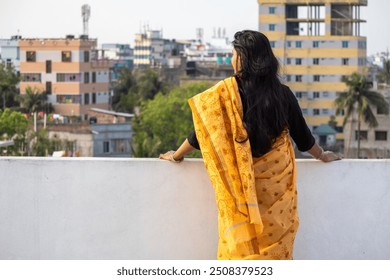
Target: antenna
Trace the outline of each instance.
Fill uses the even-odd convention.
[[[83,35],[88,35],[88,22],[90,17],[91,11],[91,9],[89,5],[85,4],[82,7],[83,26]]]
[[[197,40],[201,41],[202,43],[203,41],[204,33],[204,29],[202,28],[196,28],[196,36]]]

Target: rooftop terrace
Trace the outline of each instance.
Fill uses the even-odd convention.
[[[202,160],[186,160],[180,164],[153,159],[59,158],[14,158],[0,157],[0,259],[106,259],[172,259],[215,259],[217,244],[217,221],[214,194]],[[327,164],[313,160],[297,160],[298,175],[299,209],[301,224],[297,235],[294,259],[390,259],[390,160],[344,160]]]

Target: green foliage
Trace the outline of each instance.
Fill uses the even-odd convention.
[[[345,110],[344,126],[346,122],[352,115],[355,109],[358,114],[358,121],[360,121],[362,117],[366,123],[371,127],[376,127],[378,123],[374,114],[371,108],[375,107],[387,114],[388,114],[388,104],[383,95],[377,92],[370,90],[370,86],[366,79],[366,77],[357,73],[354,73],[350,76],[343,77],[342,81],[348,86],[348,92],[343,92],[336,98],[335,103],[338,114],[341,110]]]
[[[134,109],[140,106],[143,101],[153,99],[156,94],[160,92],[164,94],[168,91],[169,85],[161,80],[159,73],[152,69],[149,68],[145,69],[139,69],[132,71],[128,69],[124,69],[121,73],[118,79],[117,84],[114,89],[114,95],[112,99],[112,106],[115,111],[118,111],[130,113],[134,113]]]
[[[28,114],[29,113],[34,113],[40,111],[45,111],[49,106],[47,103],[47,96],[45,92],[43,92],[36,88],[27,87],[26,89],[26,93],[22,95],[19,96],[20,101],[22,106]]]
[[[342,81],[348,86],[348,91],[340,93],[340,95],[335,99],[336,113],[340,113],[341,109],[345,111],[343,126],[345,126],[348,119],[352,118],[355,111],[358,117],[357,122],[358,125],[357,130],[358,135],[360,135],[362,119],[370,127],[375,127],[379,125],[372,108],[377,108],[384,113],[388,114],[389,105],[383,95],[377,92],[370,90],[370,86],[366,79],[366,77],[358,73],[354,73],[350,76],[343,77]],[[360,137],[358,137],[357,153],[357,157],[360,158]]]
[[[34,156],[42,157],[50,155],[55,151],[64,151],[67,153],[72,152],[74,147],[75,141],[63,140],[55,136],[49,139],[48,134],[46,129],[42,129],[31,136],[33,137],[31,155]]]
[[[14,155],[13,156],[23,155],[26,145],[26,136],[28,128],[28,121],[21,113],[12,111],[8,108],[4,110],[5,111],[0,110],[0,140],[14,140],[14,145],[6,148],[2,148],[1,153],[3,154],[5,150],[8,156]]]
[[[386,59],[383,63],[383,69],[380,71],[379,76],[379,82],[383,83],[390,84],[390,60]]]
[[[196,83],[174,88],[166,95],[160,93],[155,96],[153,100],[149,100],[143,103],[141,107],[141,114],[133,120],[133,127],[135,134],[133,140],[133,148],[135,157],[156,157],[161,153],[175,149],[182,143],[193,129],[192,113],[187,102],[188,99],[210,87],[209,83]],[[192,156],[200,157],[200,152],[193,152]]]
[[[16,73],[13,67],[14,66],[6,66],[5,64],[1,63],[0,64],[0,108],[3,108],[3,110],[7,107],[14,107],[18,105],[16,98],[18,91],[16,87],[19,81],[19,78]]]

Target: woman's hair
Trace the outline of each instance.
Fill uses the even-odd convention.
[[[244,30],[235,34],[232,44],[237,53],[237,61],[239,61],[241,67],[235,74],[240,89],[244,111],[244,121],[249,137],[253,156],[258,157],[268,152],[271,148],[273,143],[285,128],[287,124],[287,109],[286,96],[278,76],[279,64],[277,59],[273,53],[268,38],[261,33],[256,31]]]

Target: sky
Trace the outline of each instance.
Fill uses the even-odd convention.
[[[147,25],[151,29],[163,30],[163,37],[169,39],[191,39],[196,38],[196,28],[203,28],[205,40],[210,39],[213,35],[214,29],[225,28],[230,41],[236,31],[246,29],[258,30],[258,5],[257,0],[198,0],[194,1],[184,0],[109,0],[18,0],[0,0],[0,39],[7,39],[14,35],[20,35],[25,38],[62,38],[69,34],[78,36],[83,33],[83,23],[81,15],[81,8],[84,3],[91,6],[91,15],[89,21],[89,37],[98,39],[98,44],[107,43],[125,43],[133,45],[134,35]],[[367,37],[367,51],[368,55],[387,50],[390,46],[390,33],[387,29],[390,25],[390,0],[368,0],[368,6],[361,9],[361,17],[368,21],[360,27],[362,35]]]

